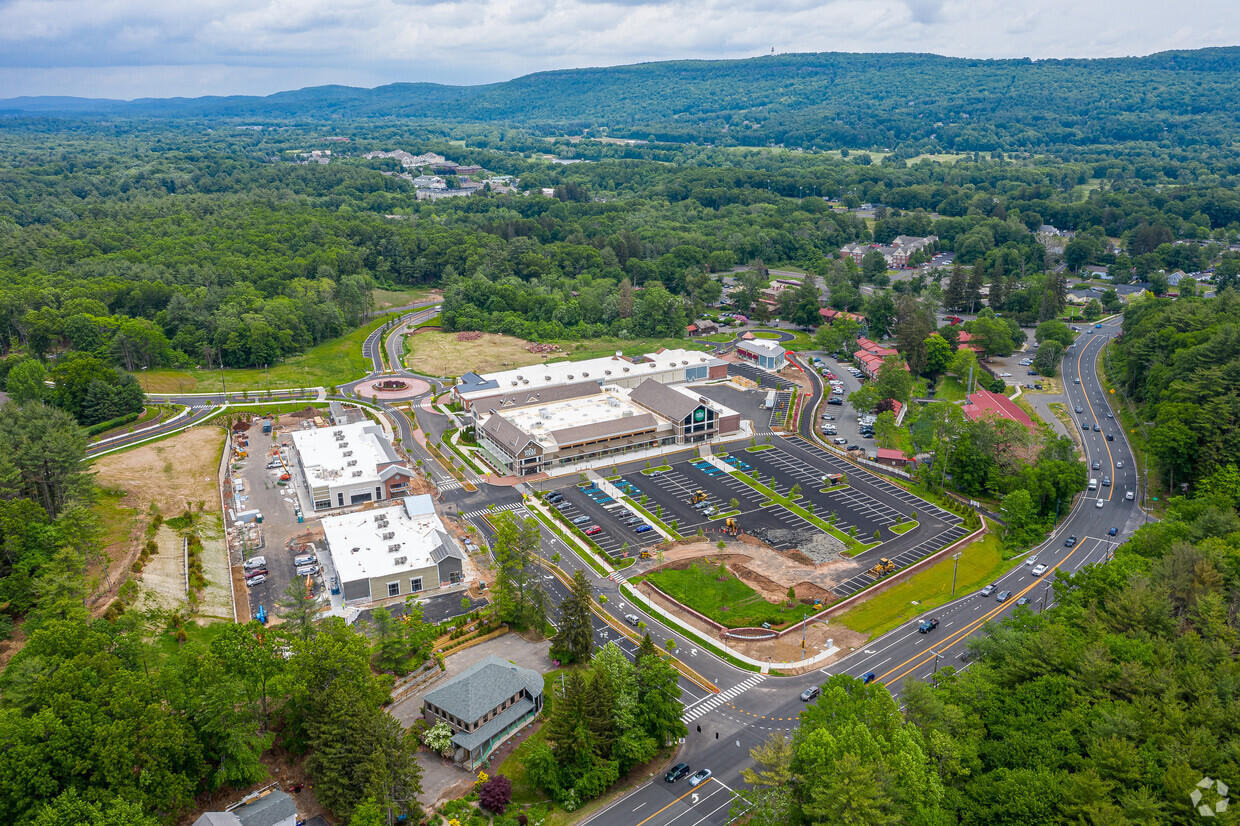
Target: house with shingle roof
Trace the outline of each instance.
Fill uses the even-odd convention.
[[[423,718],[432,724],[445,721],[453,730],[454,762],[471,771],[476,770],[496,748],[535,719],[543,705],[544,679],[541,675],[493,655],[489,656],[424,696]]]

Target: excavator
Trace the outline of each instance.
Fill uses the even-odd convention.
[[[876,577],[881,577],[893,573],[896,569],[896,564],[887,558],[880,558],[879,562],[870,569],[869,573]]]
[[[737,536],[740,532],[740,528],[738,522],[733,518],[730,517],[725,520],[725,532],[731,536]]]

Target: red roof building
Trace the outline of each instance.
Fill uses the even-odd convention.
[[[989,418],[994,419],[999,418],[1006,419],[1020,423],[1029,430],[1035,430],[1034,424],[1028,415],[1010,399],[1003,395],[984,390],[980,390],[968,396],[968,402],[964,406],[962,410],[966,417],[974,421]]]
[[[914,464],[917,459],[906,456],[901,450],[880,448],[876,453],[875,461],[880,464],[892,467],[902,468],[910,464]]]
[[[831,308],[822,308],[819,312],[825,323],[832,324],[837,319],[842,318],[851,320],[859,324],[865,324],[865,317],[859,314],[838,310]]]

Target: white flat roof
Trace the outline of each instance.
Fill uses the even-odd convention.
[[[573,382],[592,380],[603,384],[629,378],[652,376],[669,369],[684,369],[690,366],[712,364],[720,361],[710,353],[680,349],[648,354],[640,357],[645,360],[634,364],[631,359],[616,355],[578,361],[558,361],[532,365],[505,371],[481,374],[480,379],[497,383],[484,389],[458,389],[458,394],[467,399],[489,396],[517,390],[531,390]]]
[[[552,432],[646,414],[650,412],[630,401],[624,389],[604,385],[597,394],[541,405],[536,405],[500,412],[502,416],[543,445],[556,445]]]
[[[453,542],[433,507],[431,497],[422,495],[408,497],[395,506],[323,518],[321,522],[339,581],[346,582],[385,576],[397,577],[435,565],[432,552],[445,542]],[[425,584],[428,589],[436,586],[438,582]]]
[[[783,355],[786,350],[781,343],[773,340],[763,339],[754,339],[740,342],[737,347],[755,353],[759,353],[770,356]]]
[[[378,464],[400,461],[391,446],[383,436],[379,426],[369,422],[295,431],[292,438],[311,486],[375,483],[379,481]]]

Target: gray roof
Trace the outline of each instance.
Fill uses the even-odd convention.
[[[544,683],[542,675],[534,671],[519,667],[494,655],[490,655],[478,663],[424,696],[425,701],[464,721],[474,722],[497,707],[505,700],[524,689],[534,696],[541,695]]]
[[[700,400],[674,388],[648,378],[630,392],[631,400],[673,421],[679,422],[683,420],[702,404]]]
[[[522,698],[474,732],[458,732],[451,740],[458,746],[471,751],[475,748],[501,732],[510,725],[535,708],[534,704],[530,699]]]
[[[385,456],[385,460],[391,462],[402,462],[402,460],[384,434],[382,426],[377,424],[373,424],[364,428],[362,432],[371,434],[376,437],[376,441]]]
[[[650,413],[636,415],[555,430],[551,434],[558,445],[571,445],[603,438],[621,436],[651,430],[657,427],[657,421]]]
[[[285,822],[290,818],[295,820],[298,813],[296,805],[289,795],[279,790],[274,790],[263,797],[234,809],[232,813],[236,815],[243,826],[272,826]]]
[[[241,822],[235,814],[227,812],[206,812],[193,822],[192,826],[240,826]]]
[[[588,381],[542,387],[531,390],[517,390],[476,399],[470,403],[475,410],[493,410],[514,409],[537,404],[545,404],[599,393],[600,381]]]
[[[462,553],[451,539],[442,532],[436,531],[440,543],[431,553],[432,560],[437,564],[447,557],[454,557],[459,559],[463,559]]]
[[[521,448],[532,439],[528,434],[499,414],[493,414],[480,425],[484,432],[496,442],[515,454]]]

